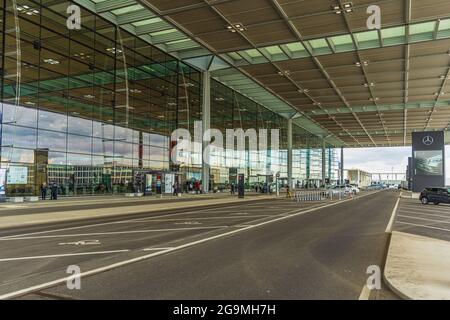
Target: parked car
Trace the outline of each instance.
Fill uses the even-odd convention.
[[[400,187],[396,184],[391,184],[393,185],[389,185],[388,189],[394,189],[398,190],[399,188]]]
[[[350,185],[347,187],[349,187],[351,192],[353,192],[353,194],[358,194],[360,191],[359,187],[355,185]]]
[[[333,190],[333,193],[343,192],[349,194],[347,193],[351,193],[356,194],[360,192],[359,188],[357,186],[347,185],[340,185],[333,187],[332,192]]]
[[[450,203],[450,190],[449,188],[433,187],[426,187],[420,194],[419,198],[422,204],[427,205],[425,204],[433,203],[437,205],[441,203]]]

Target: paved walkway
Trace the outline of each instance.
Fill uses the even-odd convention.
[[[228,194],[188,195],[184,195],[180,198],[174,197],[169,195],[162,198],[153,197],[147,198],[141,198],[109,197],[102,199],[78,199],[59,201],[44,201],[36,203],[10,204],[6,204],[0,205],[0,229],[19,227],[42,224],[81,220],[124,215],[142,213],[199,207],[236,203],[276,198],[276,195],[252,194],[247,194],[244,199],[239,199],[236,195],[232,196]]]
[[[450,299],[450,205],[422,205],[417,198],[400,197],[395,213],[395,220],[384,274],[386,282],[401,296],[408,299]]]

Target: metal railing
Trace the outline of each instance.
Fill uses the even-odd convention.
[[[339,190],[320,190],[308,191],[302,190],[300,191],[295,191],[293,199],[297,202],[310,202],[330,200],[339,200],[354,196],[351,192]]]

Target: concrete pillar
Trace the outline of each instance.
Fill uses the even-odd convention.
[[[323,138],[322,143],[322,185],[325,186],[326,184],[326,150],[325,141]]]
[[[292,152],[292,141],[293,137],[292,126],[292,119],[288,119],[287,130],[288,149],[287,152],[287,161],[288,169],[287,167],[288,175],[288,184],[291,189],[292,189],[293,185],[293,181],[292,176],[293,173],[292,168],[293,157]]]
[[[344,179],[345,181],[344,176],[344,149],[345,148],[341,147],[341,151],[340,168],[340,180],[341,178],[340,184],[343,185],[344,183]]]
[[[204,151],[208,145],[210,141],[203,141],[203,135],[206,131],[210,129],[210,115],[211,93],[210,86],[211,80],[209,71],[205,71],[203,74],[203,90],[202,113],[202,152],[203,156],[202,160],[202,191],[208,194],[209,190],[210,173],[209,158],[205,157],[205,153]]]

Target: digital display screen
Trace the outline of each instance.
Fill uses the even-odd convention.
[[[431,151],[415,151],[415,163],[416,175],[437,175],[435,176],[443,175],[443,158],[441,150],[435,150]]]

